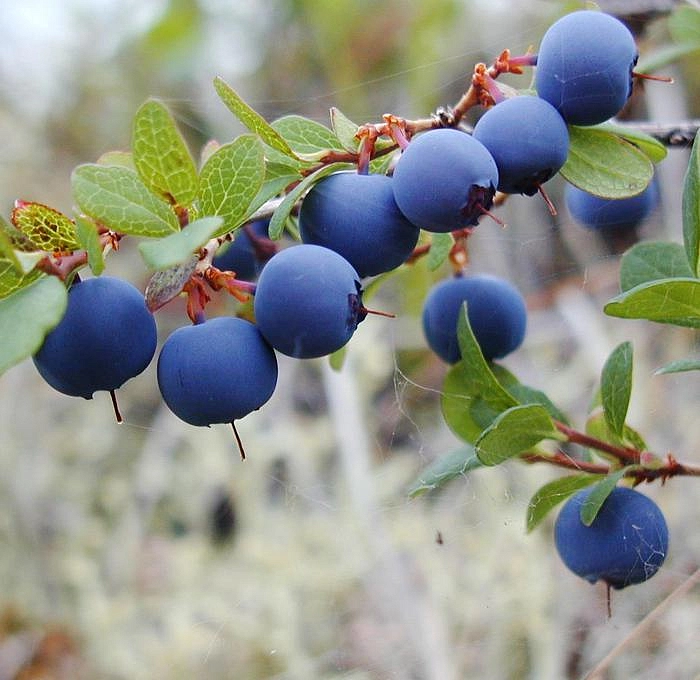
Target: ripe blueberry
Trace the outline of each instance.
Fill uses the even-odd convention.
[[[643,192],[632,197],[614,200],[601,198],[568,184],[565,189],[565,200],[570,214],[582,225],[595,230],[621,230],[632,229],[639,225],[654,209],[658,203],[659,196],[656,182],[652,181]]]
[[[238,229],[232,243],[222,252],[214,257],[212,264],[220,270],[236,272],[236,279],[247,281],[253,281],[258,275],[265,263],[272,253],[261,247],[260,240],[268,238],[268,232],[269,220],[259,220],[246,225]]]
[[[336,351],[347,343],[358,325],[366,316],[366,311],[362,305],[362,290],[357,272],[341,255],[327,248],[312,244],[301,244],[284,249],[271,258],[261,273],[254,296],[254,312],[259,329],[268,342],[276,349],[284,354],[299,358],[319,357]]]
[[[470,135],[456,129],[447,128],[428,131],[415,137],[404,150],[397,163],[393,177],[394,197],[399,208],[409,221],[421,228],[433,232],[449,232],[477,224],[478,220],[491,207],[498,182],[498,171],[495,161],[483,144]]]
[[[394,199],[391,178],[384,175],[373,174],[365,175],[354,172],[342,172],[326,177],[315,185],[303,200],[299,217],[300,234],[303,242],[324,246],[338,253],[347,259],[361,277],[376,275],[394,269],[405,261],[413,251],[419,237],[419,229],[405,218],[398,208]]]
[[[489,275],[456,276],[436,284],[429,292],[423,306],[423,327],[425,336],[431,349],[447,363],[456,363],[461,357],[457,336],[458,318],[466,301],[469,323],[484,356],[487,360],[503,357],[518,348],[524,339],[526,324],[526,307],[523,297],[513,285],[503,279]]]
[[[90,399],[96,391],[114,391],[129,379],[141,373],[150,362],[155,352],[157,338],[156,326],[153,316],[146,306],[143,294],[130,283],[109,275],[74,282],[68,292],[68,305],[65,315],[59,323],[46,337],[42,346],[33,359],[40,374],[55,389],[65,394]]]
[[[543,37],[538,54],[535,84],[538,95],[553,105],[568,123],[578,125],[594,125],[615,116],[622,108],[632,92],[632,72],[638,57],[637,48],[632,35],[625,25],[613,16],[598,11],[580,10],[566,15],[551,25]]]
[[[232,317],[219,317],[195,325],[182,327],[174,331],[166,340],[159,355],[157,370],[158,383],[162,397],[172,412],[185,422],[198,426],[206,426],[216,423],[230,423],[261,407],[271,396],[276,385],[278,371],[275,353],[261,335],[255,325],[243,319]]]
[[[585,489],[577,493],[568,500],[560,512],[555,524],[555,543],[561,559],[571,571],[592,583],[602,580],[614,588],[618,589],[645,581],[655,574],[664,562],[668,549],[668,530],[663,514],[654,501],[637,491],[626,487],[616,487],[607,498],[590,526],[585,526],[580,518],[581,508],[592,489]]]
[[[566,124],[554,107],[543,99],[533,96],[516,96],[496,104],[481,117],[474,128],[473,136],[486,147],[496,162],[499,177],[498,190],[507,193],[535,194],[543,183],[556,174],[566,161],[568,153],[569,136]]]

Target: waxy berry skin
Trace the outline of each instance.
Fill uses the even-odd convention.
[[[154,317],[146,306],[143,294],[129,282],[108,275],[73,282],[68,292],[68,303],[65,315],[59,323],[46,337],[42,346],[32,359],[42,377],[55,389],[65,394],[90,399],[96,391],[115,391],[128,380],[143,372],[153,357],[156,349],[157,333]]]
[[[569,184],[565,187],[565,200],[568,210],[577,222],[592,230],[621,230],[632,229],[639,225],[655,208],[659,201],[659,193],[657,183],[652,180],[645,190],[632,197],[620,199],[605,199],[591,194]]]
[[[527,311],[523,297],[513,285],[503,279],[489,275],[458,276],[439,282],[429,292],[425,300],[423,310],[423,328],[429,347],[447,363],[456,363],[461,357],[457,334],[457,324],[465,302],[467,306],[469,323],[484,356],[487,360],[502,358],[519,347],[525,336]]]
[[[449,232],[476,225],[481,217],[491,208],[499,177],[495,161],[483,144],[467,133],[451,128],[429,130],[416,136],[403,151],[396,165],[393,177],[394,197],[399,208],[408,220],[418,227],[431,232]]]
[[[278,372],[277,361],[273,350],[263,338],[254,324],[243,319],[232,317],[217,317],[199,324],[179,328],[168,337],[163,346],[158,359],[157,376],[161,394],[169,409],[182,420],[195,426],[206,426],[217,423],[230,423],[261,407],[272,395],[276,385]]]
[[[475,126],[473,134],[491,153],[497,165],[499,178],[498,190],[507,193],[533,195],[539,190],[541,185],[555,175],[567,160],[569,145],[568,129],[563,119],[552,105],[539,97],[523,95],[504,100],[491,108],[480,118]]]
[[[419,237],[420,230],[402,214],[395,203],[391,178],[385,175],[373,174],[364,175],[353,172],[343,172],[330,175],[314,185],[302,202],[299,218],[299,230],[303,242],[324,246],[333,250],[347,259],[361,277],[371,276],[392,270],[402,264],[411,255]]]
[[[252,281],[256,279],[268,258],[261,257],[249,235],[248,229],[256,236],[266,238],[268,237],[269,220],[259,220],[243,226],[237,230],[233,241],[225,250],[214,257],[212,264],[220,270],[235,272],[237,280]]]
[[[578,492],[567,501],[557,517],[554,531],[556,548],[565,565],[576,574],[592,583],[602,580],[614,588],[619,589],[648,580],[656,573],[663,563],[668,551],[668,530],[663,514],[654,501],[647,496],[633,489],[625,487],[616,487],[606,499],[590,527],[584,525],[580,517],[580,510],[591,492],[590,487]]]
[[[272,257],[261,272],[254,297],[254,311],[257,324],[262,334],[275,349],[286,355],[298,358],[313,358],[331,354],[345,345],[354,333],[358,324],[366,317],[366,311],[362,305],[362,292],[359,276],[349,262],[333,250],[313,244],[301,244],[284,249]]]
[[[618,114],[627,101],[632,91],[633,70],[638,58],[638,53],[633,36],[623,23],[611,15],[591,10],[582,10],[565,15],[549,27],[541,42],[537,58],[535,85],[538,95],[554,106],[569,124],[588,126],[603,122]]]

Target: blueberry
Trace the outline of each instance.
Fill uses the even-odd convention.
[[[237,280],[254,281],[270,255],[255,240],[260,239],[268,239],[268,233],[269,219],[252,222],[243,226],[237,230],[233,241],[225,250],[214,257],[212,264],[220,270],[235,272]]]
[[[560,512],[555,524],[555,544],[561,558],[567,567],[576,574],[592,583],[601,580],[617,589],[645,581],[654,575],[664,562],[668,549],[668,529],[662,512],[650,498],[632,488],[616,487],[603,504],[591,526],[585,526],[580,518],[580,510],[592,489],[585,489],[577,493],[568,500]]]
[[[312,358],[332,353],[346,344],[366,314],[362,304],[362,290],[357,272],[341,255],[327,248],[311,244],[301,244],[284,249],[271,258],[261,273],[255,293],[254,310],[256,321],[262,334],[273,347],[284,354],[299,358]]]
[[[243,319],[232,317],[218,317],[199,324],[178,328],[166,339],[159,356],[157,370],[158,383],[162,397],[172,412],[185,422],[198,426],[206,426],[217,423],[230,423],[261,407],[272,395],[276,385],[278,371],[275,353],[261,335],[255,325]]]
[[[431,349],[447,363],[456,363],[461,357],[457,336],[457,325],[465,301],[467,303],[469,323],[484,356],[488,360],[503,357],[518,348],[524,339],[527,313],[523,297],[515,287],[504,279],[489,275],[457,276],[438,283],[429,292],[424,302],[423,313],[423,327],[425,336]]]
[[[598,11],[580,10],[566,15],[551,25],[543,37],[538,54],[535,84],[538,95],[553,105],[568,123],[578,125],[592,125],[600,123],[616,115],[624,106],[632,92],[632,72],[638,57],[637,48],[632,35],[625,25],[613,16]]]
[[[566,161],[569,147],[569,136],[566,124],[555,108],[545,100],[534,96],[516,96],[496,104],[481,117],[474,128],[473,136],[486,147],[496,162],[499,177],[498,190],[507,193],[535,194],[543,183],[556,174]]]
[[[456,129],[447,128],[432,130],[416,136],[408,145],[399,158],[393,177],[394,197],[399,208],[409,221],[421,228],[433,232],[449,232],[477,224],[478,220],[491,207],[498,182],[498,171],[495,161],[483,144],[470,135]]]
[[[96,391],[115,391],[129,379],[141,373],[149,364],[155,352],[157,337],[156,325],[153,316],[146,306],[143,294],[129,282],[109,276],[103,276],[75,282],[69,289],[67,310],[61,321],[47,336],[33,360],[41,376],[55,389],[70,396],[80,396],[90,400]]]
[[[300,234],[303,242],[324,246],[333,250],[347,259],[361,277],[371,276],[392,270],[404,262],[413,251],[419,237],[419,229],[405,218],[395,203],[391,177],[375,174],[364,175],[353,172],[343,172],[326,177],[315,185],[303,200],[299,217]]]
[[[658,188],[656,182],[652,181],[643,192],[632,197],[620,199],[604,199],[591,194],[571,185],[567,185],[565,191],[565,200],[569,211],[576,221],[591,229],[598,230],[628,230],[633,229],[641,223],[657,206],[659,198]]]

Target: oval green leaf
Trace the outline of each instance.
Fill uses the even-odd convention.
[[[257,112],[253,109],[221,78],[217,77],[214,81],[214,86],[220,98],[229,109],[249,131],[259,136],[263,142],[286,156],[296,158],[296,155],[280,134]]]
[[[148,268],[152,271],[161,271],[189,261],[195,251],[207,243],[220,228],[223,223],[223,218],[216,216],[201,218],[189,224],[180,231],[167,237],[151,241],[145,241],[139,244],[139,250]]]
[[[40,348],[47,333],[57,325],[65,312],[67,301],[67,292],[64,284],[54,276],[42,276],[41,278],[0,300],[0,375],[10,367],[33,355]]]
[[[700,144],[696,136],[693,146],[687,170],[684,179],[682,202],[683,236],[686,254],[691,270],[695,276],[700,276]]]
[[[105,265],[103,249],[95,223],[82,216],[76,218],[76,235],[82,249],[86,251],[88,258],[88,265],[95,276],[99,276],[103,272]]]
[[[426,265],[429,271],[436,271],[447,259],[454,243],[454,239],[451,233],[431,233],[430,249],[428,252]]]
[[[75,168],[71,177],[73,193],[76,203],[84,213],[113,231],[128,235],[156,237],[163,236],[179,230],[180,224],[171,206],[148,189],[135,172],[121,166],[103,166],[96,164],[84,164]]]
[[[642,151],[653,163],[657,163],[661,161],[667,156],[668,150],[664,144],[650,135],[638,130],[608,121],[592,127],[592,129],[602,130],[611,133],[620,137],[631,143]]]
[[[665,278],[692,278],[694,275],[689,266],[685,251],[681,244],[669,242],[644,242],[636,244],[624,253],[620,263],[620,286],[623,292],[628,291],[641,284]]]
[[[574,126],[569,126],[570,140],[569,154],[566,163],[560,172],[565,179],[581,189],[598,196],[612,199],[629,197],[637,194],[644,190],[653,177],[653,164],[646,154],[634,145],[617,135],[600,129]]]
[[[162,102],[150,98],[137,110],[133,123],[132,141],[133,163],[141,179],[150,190],[181,206],[188,206],[197,196],[198,181],[197,172],[193,158],[169,111]]]
[[[631,394],[632,382],[632,370],[633,350],[631,342],[623,342],[616,347],[605,362],[601,377],[601,396],[604,416],[609,429],[618,437],[622,438]]]
[[[11,218],[14,227],[32,243],[36,249],[48,251],[72,251],[80,248],[75,232],[75,225],[73,221],[59,211],[45,205],[33,202],[17,201],[13,210]]]
[[[245,221],[251,206],[262,186],[265,178],[265,164],[262,144],[256,135],[245,134],[238,137],[233,141],[220,147],[208,159],[201,170],[199,191],[200,205],[200,213],[204,216],[219,216],[223,218],[223,225],[220,230],[220,234],[232,231]]]
[[[454,478],[462,476],[475,469],[482,467],[482,463],[478,458],[473,446],[465,446],[443,456],[435,461],[422,472],[409,488],[408,493],[410,497],[416,497],[425,493],[439,489]]]
[[[672,324],[685,327],[700,328],[700,280],[687,278],[675,278],[653,281],[641,284],[615,297],[605,305],[604,310],[607,315],[623,318],[644,319],[656,322]]]
[[[532,497],[528,505],[526,519],[526,530],[528,534],[538,526],[551,510],[571,496],[577,491],[590,485],[600,479],[600,475],[588,474],[576,474],[559,478],[542,486]]]
[[[500,412],[517,405],[517,401],[501,384],[483,355],[469,323],[466,302],[463,306],[463,312],[459,315],[457,331],[461,355],[461,359],[457,365],[461,368],[465,381],[469,385],[470,395],[478,397],[490,406]]]
[[[494,466],[531,449],[544,439],[562,439],[545,407],[537,404],[515,406],[501,413],[493,422],[480,436],[476,442],[475,447],[478,458],[485,465]]]
[[[628,466],[608,475],[595,485],[581,506],[580,513],[580,519],[585,526],[590,526],[593,522],[603,504],[618,483],[632,467]]]
[[[298,156],[310,160],[314,157],[319,157],[329,150],[345,151],[344,147],[332,130],[317,122],[299,115],[288,115],[273,121],[271,125],[285,140]]]

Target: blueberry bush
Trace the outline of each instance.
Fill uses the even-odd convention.
[[[490,64],[477,64],[460,100],[417,121],[388,113],[382,121],[357,124],[333,107],[329,126],[294,114],[268,122],[219,76],[212,83],[221,101],[247,130],[230,141],[207,143],[196,161],[167,105],[151,98],[135,112],[131,150],[77,166],[70,177],[76,211],[72,216],[39,202],[18,200],[9,218],[0,222],[0,372],[31,358],[45,381],[61,393],[90,399],[95,391],[110,391],[119,420],[116,391],[146,368],[156,352],[155,315],[178,297],[186,300],[188,318],[163,341],[157,359],[158,386],[166,406],[191,426],[232,423],[264,407],[276,388],[279,354],[297,360],[322,358],[342,373],[344,352],[360,323],[372,324],[372,311],[369,298],[388,281],[424,260],[431,272],[448,271],[423,300],[425,344],[447,364],[440,400],[445,423],[464,444],[426,467],[407,490],[409,498],[434,493],[481,468],[515,463],[561,469],[562,475],[534,490],[525,514],[528,533],[565,500],[556,522],[555,543],[563,562],[577,575],[618,589],[645,581],[658,571],[672,545],[661,510],[635,487],[682,476],[700,476],[700,466],[648,448],[643,434],[627,423],[632,390],[633,342],[620,343],[604,364],[587,413],[565,414],[542,388],[523,383],[499,361],[518,349],[526,335],[527,302],[511,281],[470,273],[469,239],[475,229],[493,228],[510,194],[525,194],[557,211],[544,185],[557,174],[567,182],[566,203],[576,220],[595,229],[635,227],[659,202],[654,173],[671,142],[661,131],[643,132],[636,125],[611,120],[621,112],[642,74],[632,33],[612,15],[589,10],[569,13],[550,27],[537,50],[517,57],[505,50]],[[610,316],[696,329],[700,327],[700,147],[692,149],[682,191],[683,244],[660,241],[635,244],[619,260],[619,292],[601,311]],[[103,274],[106,258],[116,257],[126,242],[135,242],[150,280],[142,294],[129,283]],[[218,295],[236,300],[236,315],[207,317]],[[700,360],[680,357],[659,372],[678,373],[700,370]],[[522,78],[520,89],[500,85],[505,74]],[[480,116],[472,129],[466,119],[478,110]],[[678,43],[673,58],[690,46]],[[700,11],[687,15],[700,25]]]

